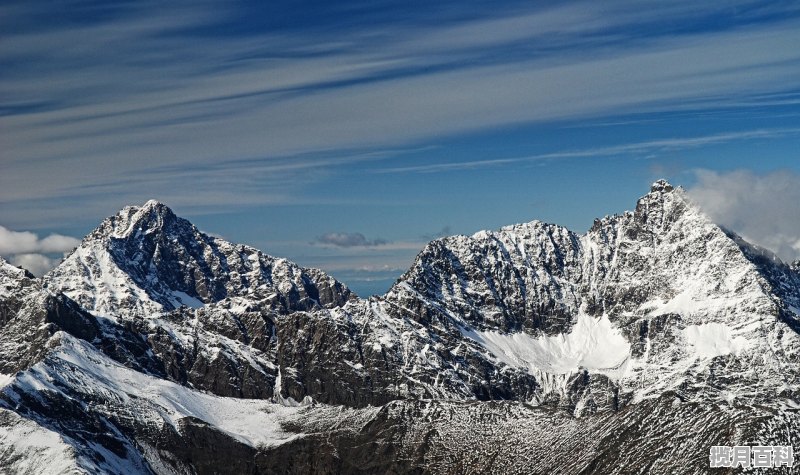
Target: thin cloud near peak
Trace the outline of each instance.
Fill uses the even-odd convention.
[[[788,170],[778,171],[767,174],[758,174],[748,170],[736,170],[729,172],[720,172],[702,169],[694,171],[698,182],[688,190],[690,197],[716,222],[735,232],[748,241],[775,252],[783,260],[789,262],[800,258],[800,190],[797,186],[800,181],[800,174]]]
[[[319,236],[313,243],[317,244],[348,248],[351,247],[374,247],[389,244],[387,240],[379,238],[369,240],[361,233],[356,232],[352,233],[331,232]]]

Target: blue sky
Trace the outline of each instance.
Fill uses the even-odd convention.
[[[800,256],[800,156],[800,3],[788,1],[611,1],[605,2],[168,2],[3,2],[0,15],[0,254],[40,272],[58,259],[58,241],[65,248],[124,205],[159,199],[206,231],[330,272],[362,294],[382,292],[409,264],[425,242],[440,235],[463,233],[536,219],[563,224],[582,233],[596,217],[631,208],[653,179],[665,177],[690,189],[715,217],[789,260]]]

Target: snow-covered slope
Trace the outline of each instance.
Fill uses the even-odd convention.
[[[10,410],[0,409],[0,469],[3,473],[20,474],[62,475],[80,473],[85,473],[78,464],[74,448],[70,445],[56,432],[45,428],[29,419],[25,418]]]
[[[182,460],[176,448],[196,444],[191,437],[218,436],[219,450],[226,445],[250,453],[284,444],[305,434],[283,430],[282,425],[312,411],[317,419],[336,418],[343,429],[348,427],[348,419],[359,420],[340,408],[310,408],[285,406],[267,401],[226,398],[203,393],[123,366],[105,356],[92,345],[63,332],[55,332],[47,345],[54,348],[44,359],[26,371],[18,374],[0,390],[0,423],[0,441],[10,445],[7,455],[0,448],[0,473],[22,473],[26,470],[38,473],[64,473],[75,464],[87,473],[192,473],[191,460]],[[248,460],[231,460],[228,473],[240,473],[238,467],[247,467]],[[20,412],[25,419],[7,411],[3,407]],[[41,464],[50,457],[57,465]],[[226,467],[218,461],[208,466]]]
[[[35,277],[24,269],[12,265],[0,257],[0,301],[13,296],[18,296],[26,289],[35,286]]]

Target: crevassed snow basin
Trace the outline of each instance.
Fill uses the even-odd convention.
[[[581,367],[591,370],[611,370],[620,367],[630,355],[630,345],[619,330],[613,327],[608,317],[595,318],[581,313],[570,333],[553,336],[544,336],[534,337],[522,332],[507,334],[495,331],[481,331],[461,329],[462,333],[481,344],[499,360],[510,366],[556,374],[569,374]]]

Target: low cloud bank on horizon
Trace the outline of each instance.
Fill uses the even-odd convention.
[[[333,232],[324,234],[318,237],[314,244],[319,244],[340,247],[370,247],[388,244],[387,240],[379,238],[373,239],[372,240],[368,239],[361,233],[356,232],[352,233]]]
[[[51,269],[58,263],[58,259],[48,255],[65,253],[79,245],[81,241],[76,238],[59,234],[51,234],[43,238],[32,232],[11,230],[0,225],[0,256],[6,257],[13,264],[24,268],[37,276],[41,276]]]

